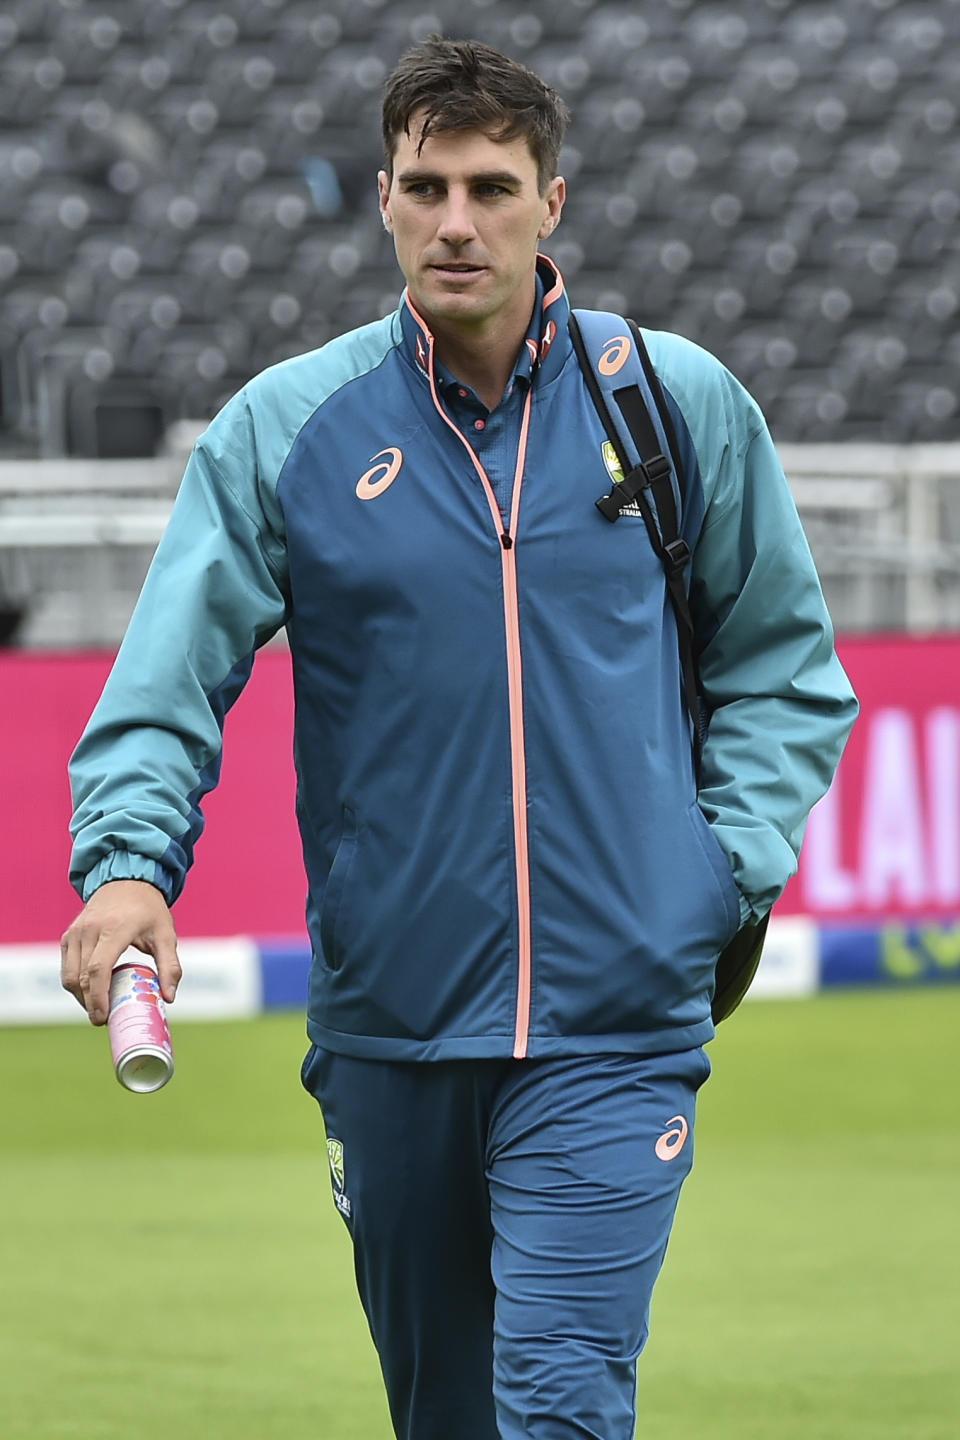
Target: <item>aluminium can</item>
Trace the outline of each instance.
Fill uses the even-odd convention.
[[[125,1088],[137,1093],[147,1093],[160,1089],[172,1076],[174,1071],[173,1048],[157,974],[154,965],[143,956],[134,961],[121,961],[114,968],[110,986],[108,1028],[112,1058],[117,1078]]]

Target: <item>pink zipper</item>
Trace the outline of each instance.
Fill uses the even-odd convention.
[[[518,977],[514,1055],[518,1059],[527,1056],[531,997],[531,931],[527,800],[523,711],[522,672],[516,563],[516,541],[520,494],[527,442],[533,388],[526,393],[512,497],[509,535],[512,543],[508,546],[501,534],[501,561],[503,569],[505,622],[507,647],[509,711],[510,715],[515,847],[518,899]],[[496,506],[493,488],[484,475],[490,501]],[[500,513],[496,507],[496,524],[500,529]]]
[[[508,699],[510,722],[512,789],[518,912],[518,976],[513,1058],[525,1058],[528,1046],[531,996],[531,922],[525,753],[523,723],[523,692],[516,562],[516,545],[520,496],[528,438],[532,391],[528,389],[524,406],[512,494],[509,528],[505,532],[495,492],[484,468],[469,442],[446,413],[437,395],[434,376],[434,338],[410,302],[408,296],[407,304],[428,340],[429,356],[427,372],[432,397],[438,413],[464,446],[482,483],[501,547],[508,681]]]

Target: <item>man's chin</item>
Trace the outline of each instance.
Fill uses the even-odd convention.
[[[490,307],[488,298],[466,288],[459,290],[443,284],[428,286],[420,296],[420,302],[417,307],[426,318],[431,317],[437,320],[453,320],[482,319],[488,312]]]

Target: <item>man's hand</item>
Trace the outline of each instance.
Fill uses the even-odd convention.
[[[182,973],[176,950],[176,937],[171,913],[161,892],[150,883],[136,880],[121,880],[106,883],[94,892],[83,910],[63,936],[61,943],[61,983],[86,1010],[92,1025],[103,1025],[107,1020],[110,979],[115,962],[130,945],[153,958],[157,965],[160,988],[165,1002],[173,1002]]]

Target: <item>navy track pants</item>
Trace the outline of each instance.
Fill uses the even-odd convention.
[[[650,1295],[664,1256],[682,1183],[692,1164],[695,1096],[711,1067],[702,1049],[651,1057],[616,1055],[517,1061],[392,1062],[345,1057],[312,1046],[303,1064],[302,1082],[322,1105],[335,1201],[351,1232],[359,1292],[380,1361],[396,1436],[406,1440],[633,1440],[636,1421],[636,1361],[647,1337]]]

